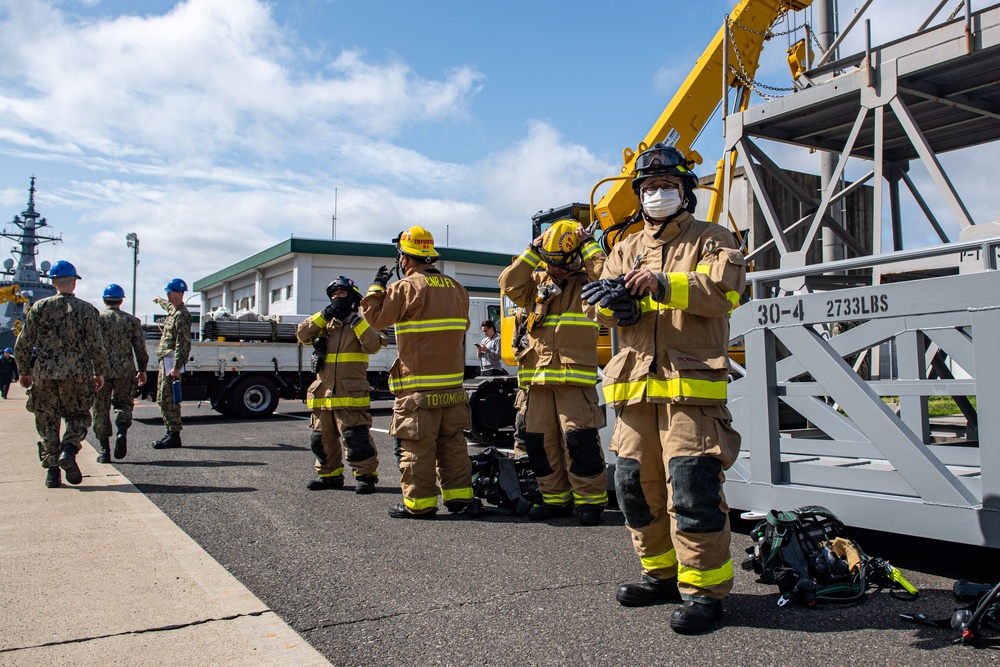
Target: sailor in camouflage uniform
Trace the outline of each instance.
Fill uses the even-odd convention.
[[[164,322],[162,336],[156,352],[159,363],[158,402],[166,429],[164,437],[153,442],[153,447],[157,449],[182,447],[180,432],[182,429],[180,404],[173,402],[172,383],[180,381],[182,367],[188,359],[191,351],[191,333],[192,317],[184,303],[184,294],[187,290],[187,285],[181,278],[175,278],[164,287],[168,298],[157,297],[153,300],[169,313]],[[171,371],[165,372],[165,358],[173,352]]]
[[[97,308],[72,294],[79,276],[71,263],[61,260],[52,265],[49,275],[58,294],[40,300],[31,307],[27,315],[24,328],[15,345],[15,358],[18,365],[21,385],[29,389],[26,408],[35,414],[36,430],[42,439],[38,446],[42,467],[47,469],[45,485],[50,488],[61,486],[61,469],[66,471],[67,482],[76,485],[82,481],[82,474],[76,462],[76,456],[91,424],[90,410],[95,392],[103,386],[107,360]],[[60,439],[61,420],[65,420],[66,427]]]
[[[93,408],[94,432],[99,441],[100,448],[97,463],[110,463],[110,446],[111,424],[108,411],[114,407],[117,432],[114,453],[115,459],[123,459],[127,453],[127,432],[132,423],[133,404],[137,386],[145,383],[148,358],[140,321],[135,317],[122,311],[120,307],[125,297],[124,289],[116,284],[110,284],[104,289],[103,298],[106,309],[99,314],[108,358],[108,369],[104,386],[96,395]]]

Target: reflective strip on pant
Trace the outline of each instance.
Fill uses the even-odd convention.
[[[329,473],[325,474],[320,473],[319,476],[321,478],[327,478],[338,477],[343,476],[344,468],[342,466]]]
[[[568,490],[567,491],[558,493],[542,493],[542,499],[545,504],[554,505],[567,505],[571,502],[572,496],[572,492]]]
[[[664,570],[669,570],[677,567],[678,563],[675,549],[670,549],[669,551],[655,556],[641,557],[640,559],[643,569],[647,571]]]
[[[678,571],[678,581],[684,583],[701,588],[709,588],[732,580],[734,576],[732,560],[731,559],[718,568],[710,570],[699,570],[680,565]]]
[[[599,505],[603,506],[608,504],[608,496],[606,491],[596,495],[584,495],[573,492],[574,503],[577,505]]]
[[[404,502],[407,508],[413,511],[419,512],[437,508],[437,496],[426,498],[408,498],[404,497]]]
[[[454,500],[471,500],[473,497],[473,491],[472,487],[462,487],[464,488],[452,489],[442,489],[441,494],[444,502],[448,502]]]

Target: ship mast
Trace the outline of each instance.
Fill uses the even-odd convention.
[[[35,179],[33,175],[30,180],[28,206],[19,216],[15,215],[12,223],[18,229],[10,231],[4,228],[0,235],[13,241],[18,245],[10,251],[19,258],[16,264],[11,260],[5,261],[0,275],[12,277],[12,282],[22,285],[22,290],[27,283],[39,283],[47,267],[39,272],[35,262],[38,245],[49,242],[60,242],[63,238],[38,234],[38,230],[48,226],[47,222],[35,209],[34,197],[35,193]]]

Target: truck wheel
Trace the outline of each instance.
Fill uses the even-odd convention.
[[[279,397],[276,386],[270,379],[260,376],[248,376],[238,381],[234,386],[229,396],[225,401],[225,405],[235,416],[245,419],[263,418],[271,415],[275,410],[278,404]]]

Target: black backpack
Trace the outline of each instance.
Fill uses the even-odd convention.
[[[494,447],[488,447],[480,453],[470,456],[472,463],[472,483],[474,495],[497,507],[510,511],[522,516],[526,514],[532,505],[540,502],[537,481],[527,456],[515,458],[509,457]]]
[[[755,545],[746,549],[749,556],[742,564],[744,569],[754,571],[764,583],[777,585],[781,594],[779,607],[793,599],[811,608],[818,602],[835,602],[846,603],[859,601],[870,586],[906,589],[908,597],[893,595],[901,599],[914,599],[918,593],[896,569],[883,559],[869,557],[849,536],[846,526],[829,510],[820,506],[807,506],[791,511],[772,510],[750,533]]]

